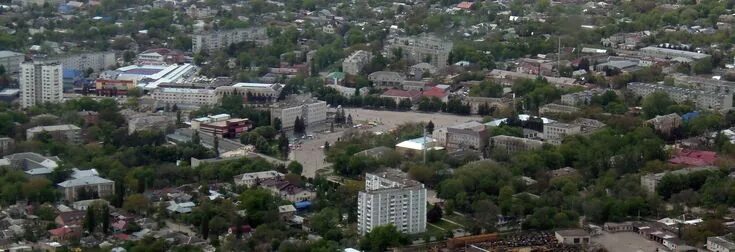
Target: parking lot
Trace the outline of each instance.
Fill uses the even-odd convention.
[[[632,232],[619,232],[615,233],[603,232],[600,235],[592,237],[592,242],[602,245],[608,252],[653,252],[657,251],[657,248],[666,248],[661,245]]]
[[[362,122],[374,122],[378,125],[363,130],[375,132],[385,132],[399,125],[410,122],[423,122],[432,121],[436,128],[445,127],[472,120],[481,120],[481,117],[473,116],[462,116],[450,114],[436,113],[404,112],[388,111],[370,110],[358,108],[347,108],[344,113],[352,116],[353,122],[357,123]],[[312,133],[313,138],[304,140],[299,149],[292,151],[289,159],[299,161],[304,167],[303,175],[307,177],[315,177],[317,170],[328,167],[328,163],[324,161],[324,155],[322,147],[326,141],[332,144],[342,135],[343,131],[335,129],[336,132],[326,133]]]

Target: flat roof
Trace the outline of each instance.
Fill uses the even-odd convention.
[[[256,88],[272,88],[272,87],[277,84],[258,83],[237,83],[231,86],[235,87],[239,87]]]
[[[4,90],[0,91],[0,95],[15,95],[19,93],[20,91],[20,89],[2,89]]]
[[[1,51],[0,52],[0,58],[10,57],[17,56],[23,56],[24,54],[16,52],[4,50],[3,50]]]
[[[215,90],[209,89],[202,89],[182,88],[158,88],[159,92],[166,93],[202,93],[211,94],[215,93]]]

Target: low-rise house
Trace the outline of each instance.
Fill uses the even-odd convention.
[[[281,178],[276,178],[274,179],[270,179],[260,182],[259,187],[266,189],[277,195],[283,199],[293,202],[297,202],[314,199],[316,193],[310,190],[301,187],[291,183]]]
[[[558,243],[563,244],[575,245],[590,244],[590,234],[586,231],[582,229],[570,229],[568,230],[560,230],[555,232],[555,236]]]
[[[412,77],[413,75],[415,79],[419,79],[423,77],[425,74],[432,75],[436,74],[438,70],[438,68],[430,64],[425,62],[423,62],[413,65],[409,68],[409,72]]]
[[[278,178],[283,178],[285,175],[279,172],[272,170],[266,171],[247,173],[241,174],[234,177],[234,181],[235,185],[239,186],[243,186],[252,187],[258,185],[261,181]]]
[[[63,227],[52,229],[48,231],[53,241],[62,242],[63,242],[81,237],[81,227],[75,227],[63,226]]]
[[[278,207],[279,212],[279,216],[284,220],[290,220],[294,216],[296,212],[296,208],[291,204],[287,205],[283,205]]]
[[[634,232],[633,222],[623,222],[619,223],[611,222],[607,222],[603,224],[603,229],[608,232],[614,233],[615,232]]]
[[[81,210],[75,210],[71,211],[65,212],[60,212],[55,219],[55,223],[60,226],[81,226],[85,217],[86,212]]]
[[[185,202],[179,202],[181,203],[171,200],[173,201],[169,201],[169,206],[166,208],[169,212],[174,213],[182,214],[186,213],[190,213],[195,206],[196,206],[194,202],[189,201]]]

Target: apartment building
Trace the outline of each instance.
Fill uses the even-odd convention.
[[[24,60],[24,54],[16,52],[10,51],[0,51],[0,66],[3,66],[7,73],[18,73],[20,70],[20,65]]]
[[[358,193],[358,199],[357,215],[358,223],[358,232],[363,235],[369,232],[375,227],[390,224],[394,225],[398,231],[410,234],[423,233],[426,229],[426,188],[419,182],[408,178],[407,174],[401,172],[397,170],[389,170],[377,173],[366,173],[365,180],[365,190]]]
[[[361,71],[363,67],[369,63],[372,57],[371,53],[363,50],[359,50],[354,52],[342,62],[342,71],[347,74],[356,75]]]
[[[607,91],[603,89],[593,89],[591,90],[587,90],[573,93],[565,94],[561,96],[561,104],[571,106],[587,105],[591,103],[592,99],[595,95],[600,95]]]
[[[215,105],[220,100],[216,94],[215,90],[209,89],[178,88],[157,88],[150,93],[153,100],[160,104],[183,106],[194,106]]]
[[[297,117],[303,120],[307,127],[325,122],[326,120],[327,105],[325,101],[321,101],[310,96],[310,94],[303,95],[292,95],[288,97],[283,101],[272,105],[270,108],[272,120],[280,119],[283,129],[290,129],[294,127],[294,122]]]
[[[390,52],[396,49],[400,49],[403,53],[404,58],[405,58],[412,63],[424,62],[429,63],[439,69],[445,68],[448,64],[449,54],[453,48],[453,42],[446,40],[440,39],[434,36],[422,36],[420,37],[399,37],[388,40],[388,46],[385,48]]]
[[[212,31],[196,34],[192,38],[192,53],[206,52],[211,53],[221,50],[226,49],[229,45],[247,41],[251,41],[260,44],[267,44],[268,40],[265,27],[252,27],[254,28],[237,29],[216,31]]]
[[[555,145],[560,145],[563,139],[567,136],[579,134],[581,133],[581,126],[579,125],[570,124],[558,122],[548,124],[544,125],[543,131],[545,142]]]
[[[573,106],[557,104],[553,103],[550,103],[539,107],[539,114],[541,115],[556,114],[573,114],[578,112],[581,110],[578,108]]]
[[[543,142],[538,140],[516,137],[512,136],[498,135],[490,138],[490,146],[495,150],[504,151],[508,153],[514,153],[537,149],[542,148]]]
[[[446,146],[448,151],[465,150],[470,150],[481,151],[487,146],[488,133],[484,124],[474,121],[464,123],[457,125],[451,126],[446,129]]]
[[[21,108],[27,108],[48,102],[53,103],[61,102],[63,98],[63,76],[62,65],[57,63],[27,62],[20,64],[21,73],[19,79],[21,94]]]
[[[72,143],[81,143],[81,128],[71,124],[65,124],[63,125],[39,126],[27,129],[26,134],[27,140],[31,140],[35,138],[39,134],[45,132],[49,134],[53,138],[57,140],[66,141]]]
[[[671,99],[678,103],[684,102],[688,100],[694,102],[695,106],[700,109],[722,110],[733,108],[733,100],[731,94],[724,94],[716,93],[693,89],[671,86],[637,82],[633,82],[628,84],[627,88],[635,94],[639,96],[645,97],[655,92],[662,92],[668,94]]]
[[[90,52],[71,54],[52,58],[51,61],[59,62],[63,67],[65,69],[69,69],[83,72],[93,68],[94,71],[102,71],[116,66],[117,62],[114,51],[109,51],[107,52]]]

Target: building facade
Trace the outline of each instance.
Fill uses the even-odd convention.
[[[114,52],[89,52],[85,53],[81,53],[61,56],[51,60],[58,61],[62,65],[64,69],[70,69],[79,71],[83,72],[89,69],[93,69],[95,71],[100,71],[111,68],[116,66],[117,62]]]
[[[215,90],[209,89],[174,88],[159,88],[151,91],[151,97],[160,104],[183,106],[197,106],[212,105],[216,104],[219,100]]]
[[[97,198],[103,198],[114,194],[114,186],[115,182],[95,175],[76,176],[72,175],[72,179],[59,183],[58,185],[64,195],[66,201],[70,202],[74,202],[78,200],[83,200]]]
[[[363,67],[369,63],[372,57],[372,54],[363,50],[359,50],[354,52],[348,57],[344,60],[342,64],[342,68],[343,72],[348,74],[355,75],[359,74]]]
[[[531,150],[538,149],[542,147],[543,143],[542,141],[511,136],[499,135],[490,138],[490,146],[495,150],[505,151],[508,153],[514,153]]]
[[[66,141],[72,143],[81,143],[81,128],[74,125],[68,124],[63,125],[41,126],[30,128],[26,130],[26,134],[27,140],[31,140],[35,138],[39,134],[43,132],[50,134],[52,138],[59,140]]]
[[[53,103],[57,103],[63,101],[63,76],[62,65],[57,63],[26,62],[20,65],[21,72],[19,78],[21,94],[21,108],[27,108],[48,102]]]
[[[642,97],[646,97],[655,92],[662,92],[668,94],[671,99],[678,103],[689,101],[693,101],[697,108],[703,109],[720,110],[729,109],[733,107],[733,100],[731,94],[726,94],[710,92],[700,90],[685,88],[662,85],[636,82],[633,82],[628,84],[627,88],[635,94]]]
[[[402,83],[406,78],[401,74],[396,72],[386,71],[377,71],[368,75],[368,79],[372,82],[374,86],[380,88],[397,87],[401,87]]]
[[[247,41],[252,41],[261,44],[267,44],[268,41],[265,27],[254,27],[256,28],[234,29],[230,30],[214,31],[196,34],[192,38],[192,53],[207,52],[211,53],[220,50],[226,49],[229,45]]]
[[[423,184],[413,180],[408,179],[406,174],[396,170],[392,170],[379,173],[367,173],[365,179],[365,190],[358,193],[358,208],[357,212],[358,224],[358,231],[362,236],[369,232],[374,228],[379,226],[391,224],[395,226],[398,231],[410,234],[423,233],[426,229],[426,190]]]
[[[446,146],[448,151],[465,150],[469,150],[482,151],[486,147],[488,136],[485,125],[481,123],[473,121],[453,126],[447,128],[446,139]]]
[[[423,36],[421,37],[400,37],[389,40],[386,48],[391,52],[396,49],[400,49],[407,60],[413,63],[425,62],[429,63],[439,69],[445,68],[449,63],[448,61],[450,52],[453,48],[453,43],[449,40],[445,40],[432,36]]]
[[[294,123],[297,117],[304,121],[305,126],[310,126],[322,123],[326,121],[327,105],[325,101],[321,101],[311,97],[308,95],[303,95],[291,96],[282,102],[275,104],[270,108],[272,120],[280,119],[283,129],[291,129],[294,127]]]
[[[579,134],[581,133],[581,127],[582,126],[578,125],[556,122],[548,124],[545,124],[543,128],[544,139],[549,143],[555,145],[560,145],[563,139],[567,136]]]

